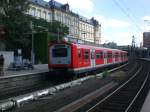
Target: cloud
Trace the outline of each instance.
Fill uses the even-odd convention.
[[[131,26],[131,24],[129,22],[116,19],[112,19],[106,18],[104,16],[97,14],[93,16],[101,23],[104,28],[120,28],[118,29],[122,28],[126,28]]]
[[[143,31],[150,31],[150,16],[146,16],[142,17],[143,22],[144,22],[142,27]]]
[[[125,21],[123,21],[115,19],[109,19],[108,21],[107,19],[107,24],[109,27],[116,28],[126,28],[131,26],[131,24]]]
[[[132,35],[134,35],[129,33],[128,33],[127,29],[131,29],[131,27],[132,27],[130,23],[126,21],[113,18],[106,18],[105,16],[95,13],[94,14],[94,9],[95,3],[94,5],[93,0],[55,0],[63,4],[68,3],[70,6],[70,8],[73,12],[78,13],[81,15],[86,17],[89,18],[93,17],[98,20],[102,27],[102,43],[106,42],[107,39],[109,42],[113,41],[117,43],[119,45],[126,45],[131,44]]]
[[[128,32],[113,32],[113,35],[108,35],[106,34],[105,40],[109,40],[109,42],[113,42],[112,41],[116,43],[118,44],[116,45],[131,45],[132,39],[132,34]]]
[[[105,38],[102,39],[103,44],[105,42],[112,42],[112,41],[116,43],[118,44],[116,45],[131,45],[132,41],[132,39],[133,33],[129,32],[113,32],[113,35],[109,34],[105,34]],[[135,44],[139,46],[141,44],[143,37],[142,33],[134,33],[135,40]]]
[[[150,16],[145,16],[141,19],[148,21],[150,21]]]
[[[102,43],[105,43],[107,41],[112,42],[112,41],[118,44],[119,45],[126,45],[131,44],[131,42],[132,34],[127,31],[128,28],[131,28],[131,24],[129,22],[121,20],[110,18],[105,18],[104,16],[97,14],[93,16],[95,17],[94,18],[98,20],[102,25]]]

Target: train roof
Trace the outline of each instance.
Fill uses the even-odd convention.
[[[117,51],[122,52],[126,52],[127,54],[127,51],[125,51],[117,49],[107,48],[99,46],[89,45],[77,43],[64,41],[53,41],[48,44],[51,45],[63,43],[73,45],[84,48],[94,48],[99,49],[100,48],[104,50],[104,49],[107,50]]]
[[[79,46],[77,47],[89,48],[93,48],[93,47],[97,49],[101,48],[102,49],[115,51],[126,52],[126,51],[121,50],[117,49],[107,48],[99,46],[100,47],[92,45],[88,45],[76,43],[71,43],[73,44]]]

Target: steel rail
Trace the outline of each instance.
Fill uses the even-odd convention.
[[[142,64],[139,70],[138,68],[138,70],[133,76],[120,86],[113,92],[111,93],[101,100],[96,104],[86,111],[86,112],[90,112],[91,111],[99,105],[110,97],[117,92],[122,88],[128,84],[132,79],[138,75],[138,74],[142,69]]]
[[[141,87],[134,98],[125,111],[125,112],[129,112],[128,111],[131,107],[141,92],[145,85],[147,81],[149,76],[149,72],[148,72],[146,77],[142,85],[141,86]]]

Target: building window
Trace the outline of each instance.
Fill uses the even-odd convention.
[[[39,8],[37,11],[37,17],[41,18],[41,10]]]
[[[36,16],[36,8],[32,7],[31,10],[31,14],[32,16]]]
[[[52,19],[51,14],[51,13],[48,13],[48,20],[51,21],[51,17]]]
[[[43,18],[46,19],[46,11],[43,11]]]

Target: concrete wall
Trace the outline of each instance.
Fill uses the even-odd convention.
[[[13,63],[14,57],[14,52],[12,51],[0,51],[0,56],[2,53],[5,59],[4,66],[7,68],[12,61]]]

